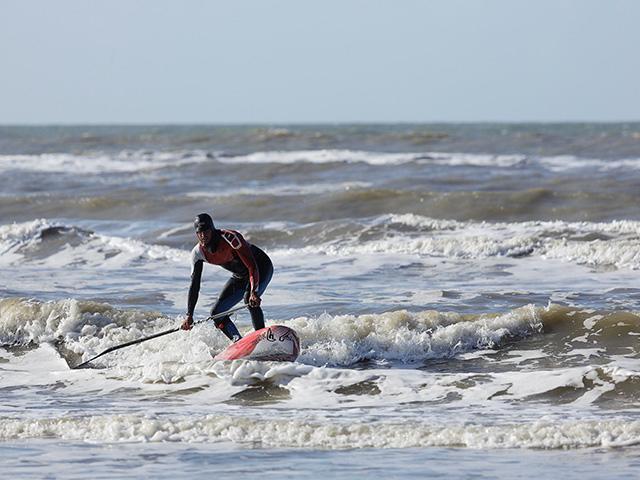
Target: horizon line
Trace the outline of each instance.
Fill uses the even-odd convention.
[[[327,121],[316,121],[268,122],[264,121],[248,122],[162,122],[56,122],[10,123],[0,122],[0,128],[11,127],[34,127],[38,128],[45,127],[176,127],[187,126],[236,127],[294,127],[317,126],[341,126],[374,125],[381,126],[422,125],[548,125],[613,124],[631,124],[640,123],[640,119],[633,120],[495,120],[457,121],[337,121],[333,122]]]

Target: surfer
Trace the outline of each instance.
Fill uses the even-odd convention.
[[[264,316],[261,307],[261,297],[272,277],[273,267],[271,260],[261,249],[247,242],[239,232],[232,230],[216,229],[210,215],[202,213],[195,217],[194,225],[198,243],[191,252],[191,262],[192,268],[186,317],[181,326],[182,330],[190,330],[193,324],[193,315],[199,295],[203,266],[205,262],[221,266],[233,274],[223,288],[217,301],[211,309],[211,315],[229,310],[242,299],[248,306],[254,330],[264,329]],[[242,337],[228,315],[215,321],[215,325],[231,340],[235,342]]]

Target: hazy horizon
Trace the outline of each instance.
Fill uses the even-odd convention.
[[[605,3],[594,0],[523,1],[489,0],[484,2],[408,0],[399,4],[381,1],[349,0],[312,4],[281,0],[266,3],[244,0],[232,2],[189,0],[180,3],[146,0],[91,3],[81,1],[5,0],[0,8],[0,47],[5,75],[0,77],[0,125],[259,125],[503,123],[628,123],[640,121],[640,96],[636,94],[640,67],[636,47],[640,42],[636,21],[640,16],[640,2],[617,0]]]
[[[96,122],[74,123],[0,123],[0,127],[32,127],[36,128],[59,127],[180,127],[295,127],[356,126],[454,126],[458,125],[479,126],[520,125],[524,126],[531,125],[629,125],[640,124],[640,120],[631,120],[591,121],[586,120],[574,121],[569,120],[565,121],[517,121],[512,121],[396,121],[388,121],[318,122],[159,122],[155,123],[139,122],[124,122],[104,123]]]

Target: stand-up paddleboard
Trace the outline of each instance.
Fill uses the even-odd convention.
[[[214,360],[232,360],[241,359],[267,361],[295,361],[299,354],[300,350],[300,344],[299,339],[295,331],[285,326],[275,325],[258,330],[251,333],[231,345],[214,357]]]

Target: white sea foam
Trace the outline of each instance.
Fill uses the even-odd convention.
[[[507,339],[527,336],[541,331],[542,325],[538,310],[531,305],[498,315],[467,318],[457,314],[432,311],[413,313],[401,311],[359,316],[348,315],[332,316],[325,314],[319,318],[300,317],[283,323],[295,329],[302,338],[301,362],[310,365],[331,365],[348,366],[364,360],[398,361],[407,363],[418,362],[433,358],[448,358],[471,350],[495,347]],[[17,344],[40,343],[64,340],[65,348],[82,355],[84,360],[114,345],[130,341],[175,326],[178,320],[161,316],[156,312],[117,309],[95,302],[80,302],[72,299],[50,302],[12,298],[0,300],[0,344]],[[133,373],[136,378],[152,378],[155,373],[149,371],[149,365],[206,361],[211,360],[211,352],[222,349],[226,341],[214,328],[198,328],[194,333],[146,343],[112,355],[100,361],[112,366],[138,369],[140,357],[145,357],[145,370]]]
[[[79,244],[65,244],[45,257],[35,260],[39,265],[54,268],[68,267],[72,265],[76,266],[81,264],[96,268],[121,268],[142,259],[153,260],[167,260],[188,265],[189,252],[182,250],[155,244],[150,244],[134,239],[98,234],[72,226],[44,219],[38,219],[30,222],[0,226],[0,265],[11,265],[17,262],[23,263],[30,261],[30,251],[37,249],[42,242],[44,233],[53,229],[72,232],[83,238]]]
[[[43,342],[39,348],[17,354],[3,353],[0,387],[23,385],[28,398],[28,387],[55,385],[56,394],[76,396],[117,393],[120,402],[159,395],[166,399],[180,400],[178,404],[163,403],[161,409],[149,409],[149,404],[130,406],[128,412],[162,412],[170,415],[181,414],[183,398],[188,400],[193,415],[209,414],[211,404],[223,405],[256,388],[266,388],[263,398],[273,402],[269,389],[282,396],[277,399],[280,409],[292,413],[278,417],[302,420],[317,411],[340,409],[342,419],[362,419],[362,408],[375,408],[377,422],[385,417],[384,409],[420,405],[416,412],[404,411],[402,416],[408,423],[427,414],[433,423],[448,422],[448,413],[441,410],[442,402],[459,410],[459,421],[472,420],[476,415],[466,413],[480,406],[485,414],[503,415],[505,408],[517,401],[519,416],[525,421],[538,418],[536,406],[542,401],[554,402],[560,391],[576,392],[572,405],[581,407],[581,417],[605,394],[634,385],[640,377],[638,359],[625,357],[611,358],[609,365],[587,365],[551,368],[542,368],[525,360],[546,358],[540,351],[511,351],[519,357],[499,357],[500,344],[541,332],[540,309],[525,307],[501,315],[465,317],[451,313],[423,312],[416,314],[393,312],[377,315],[322,317],[317,319],[297,318],[285,323],[296,328],[303,341],[301,360],[297,363],[243,361],[213,362],[211,353],[221,350],[227,343],[223,336],[209,325],[163,337],[111,353],[94,362],[98,370],[70,370],[53,347]],[[60,343],[85,359],[112,346],[176,326],[177,320],[159,316],[155,313],[112,309],[108,305],[73,301],[40,303],[0,300],[0,331],[2,343],[24,343],[25,339]],[[428,367],[428,363],[420,362],[420,368],[398,368],[398,361],[408,362],[454,357],[472,364],[476,358],[484,363],[480,370],[464,367],[451,371]],[[91,441],[142,441],[131,437],[82,438]],[[363,359],[375,360],[365,369],[344,368]],[[45,412],[35,409],[28,417],[39,417]],[[189,435],[175,441],[199,441]],[[360,411],[354,415],[344,411],[346,407]],[[10,406],[1,408],[5,415],[13,411]],[[337,368],[321,366],[326,363],[337,364]]]
[[[400,153],[390,153],[353,150],[304,150],[302,151],[277,151],[257,152],[249,155],[219,158],[220,162],[237,163],[296,163],[300,162],[313,163],[327,163],[342,162],[353,163],[357,162],[380,166],[389,165],[399,165],[411,162],[423,164],[508,168],[520,165],[526,161],[526,157],[522,155],[502,155],[428,152]]]
[[[418,161],[421,163],[432,163],[441,165],[458,166],[474,166],[478,167],[511,168],[523,165],[527,162],[527,157],[523,155],[501,155],[479,154],[457,153],[429,153]]]
[[[392,214],[386,216],[382,216],[375,220],[379,222],[397,222],[409,226],[429,228],[450,229],[454,228],[459,229],[465,228],[469,225],[476,225],[481,227],[494,228],[502,230],[516,227],[546,229],[551,233],[577,234],[596,233],[603,233],[635,235],[640,234],[640,222],[629,220],[616,220],[609,222],[583,222],[549,221],[536,221],[511,223],[499,222],[495,223],[489,222],[464,222],[449,220],[435,219],[414,214]]]
[[[480,259],[492,257],[518,257],[532,255],[581,265],[612,266],[636,270],[640,268],[640,251],[637,247],[637,239],[640,235],[640,222],[635,221],[589,222],[530,222],[510,223],[464,222],[433,219],[412,214],[383,216],[374,220],[373,224],[398,224],[412,227],[412,232],[391,232],[380,238],[364,241],[354,236],[300,249],[304,252],[341,256],[377,253],[399,254],[466,259]],[[590,240],[589,236],[603,237]]]
[[[536,370],[526,366],[511,371],[455,372],[441,372],[437,369],[353,369],[318,367],[297,363],[243,361],[213,362],[202,340],[183,334],[170,340],[154,340],[155,346],[133,347],[124,355],[117,355],[106,362],[111,368],[96,370],[70,370],[52,347],[47,345],[12,358],[3,367],[0,386],[16,386],[55,385],[60,394],[77,396],[103,394],[120,391],[124,384],[135,397],[160,394],[166,398],[188,398],[191,412],[195,414],[208,414],[210,404],[223,404],[255,388],[266,388],[262,401],[270,399],[269,388],[279,393],[278,404],[294,418],[304,417],[318,410],[375,407],[377,419],[385,417],[385,410],[413,404],[421,406],[419,412],[405,412],[404,418],[423,417],[426,411],[434,422],[448,420],[448,414],[438,407],[444,402],[459,409],[458,420],[474,420],[465,413],[480,405],[487,415],[501,415],[506,405],[518,402],[521,419],[538,419],[535,406],[544,398],[554,401],[558,389],[576,391],[576,398],[571,405],[581,406],[583,415],[602,396],[628,381],[636,382],[640,375],[637,371],[638,362],[627,359],[637,370],[631,370],[618,365],[560,368],[549,370]],[[168,404],[159,411],[169,414],[179,414],[181,407]],[[132,413],[152,411],[142,405],[129,409]],[[353,416],[343,412],[345,418],[361,418],[361,414]],[[34,411],[29,417],[39,417],[43,412]],[[3,408],[5,414],[12,409]]]
[[[532,305],[495,316],[482,316],[470,319],[455,313],[428,311],[416,314],[400,311],[371,315],[354,316],[350,315],[332,316],[326,314],[316,319],[301,317],[285,323],[298,332],[303,340],[302,362],[318,365],[350,365],[365,360],[386,360],[406,362],[417,362],[433,358],[448,358],[467,351],[482,348],[492,348],[509,338],[526,336],[541,331],[542,323],[537,310]]]
[[[70,299],[46,302],[20,298],[0,298],[0,344],[37,344],[65,339],[72,345],[77,341],[84,341],[88,347],[96,345],[99,349],[103,343],[123,341],[126,334],[128,340],[142,336],[150,321],[156,320],[150,328],[165,327],[171,320],[161,317],[160,313],[118,309],[103,303]]]
[[[554,449],[627,446],[640,444],[640,421],[608,420],[559,421],[555,422],[543,421],[505,425],[463,424],[439,424],[419,422],[331,422],[308,419],[281,420],[249,417],[208,415],[196,418],[159,416],[115,415],[92,415],[88,416],[34,419],[2,418],[0,424],[0,441],[53,438],[68,441],[82,441],[94,443],[147,442],[204,442],[209,443],[229,441],[247,446],[278,448],[305,448],[328,449],[446,447],[495,448],[531,448]]]
[[[570,170],[585,169],[591,169],[600,171],[621,170],[636,170],[640,169],[640,158],[631,158],[615,160],[608,160],[588,158],[583,158],[567,155],[562,156],[548,157],[539,158],[538,162],[545,167],[554,172],[562,172]]]
[[[366,234],[373,227],[383,227],[383,233],[366,240],[351,232],[346,238],[338,237],[325,242],[301,248],[283,248],[269,251],[276,256],[295,255],[298,259],[303,253],[337,256],[354,256],[374,254],[416,255],[457,259],[482,259],[494,257],[515,257],[532,256],[580,265],[613,267],[634,270],[640,270],[640,251],[637,247],[637,239],[640,235],[640,221],[587,222],[530,222],[508,223],[470,222],[433,219],[412,214],[400,215],[384,215],[362,225],[362,232]],[[104,235],[81,230],[77,227],[40,219],[31,222],[0,226],[0,264],[8,265],[29,260],[29,251],[37,247],[42,240],[42,233],[54,227],[73,232],[85,238],[77,245],[67,244],[52,252],[46,258],[38,257],[37,264],[54,267],[83,264],[94,267],[121,268],[141,260],[166,261],[188,265],[188,251],[144,242],[136,239]]]
[[[258,152],[246,155],[219,158],[220,162],[235,163],[322,163],[345,162],[352,163],[359,162],[374,165],[399,165],[412,162],[446,166],[469,166],[507,169],[530,165],[540,166],[551,171],[560,172],[571,170],[586,169],[601,171],[620,170],[640,170],[640,158],[631,158],[614,160],[608,159],[586,158],[568,155],[547,157],[528,156],[520,154],[505,154],[499,155],[491,154],[452,152],[454,153],[434,152],[390,153],[358,150],[346,150],[324,149],[322,150],[275,151]]]
[[[271,163],[291,164],[296,163],[314,163],[318,164],[340,162],[354,163],[359,162],[377,166],[406,164],[412,162],[453,167],[464,166],[510,169],[528,165],[538,165],[555,172],[583,169],[602,171],[621,170],[640,170],[640,158],[631,158],[615,160],[577,157],[569,155],[548,157],[532,157],[519,154],[505,155],[455,152],[451,153],[435,152],[386,153],[373,151],[338,149],[322,149],[318,150],[277,151],[262,151],[244,155],[233,156],[212,154],[204,151],[176,151],[172,152],[152,151],[133,151],[125,150],[113,154],[99,153],[89,153],[82,155],[59,153],[31,155],[0,155],[0,171],[41,171],[45,172],[85,174],[145,172],[167,167],[207,162],[214,158],[219,162],[240,164]]]
[[[42,218],[31,222],[16,224],[4,225],[0,226],[0,262],[6,265],[22,260],[24,256],[19,253],[19,249],[39,241],[42,231],[55,225]]]
[[[310,373],[310,366],[350,366],[366,360],[390,362],[414,363],[436,358],[449,358],[461,353],[483,348],[496,348],[505,340],[525,337],[541,331],[542,323],[537,310],[531,305],[500,315],[479,317],[468,319],[456,314],[431,311],[415,314],[402,311],[360,316],[330,316],[325,314],[318,318],[303,317],[279,323],[295,328],[302,340],[302,350],[299,360],[303,365],[289,372],[288,367],[275,367],[267,363],[246,362],[227,364],[211,364],[211,351],[221,351],[225,344],[223,337],[213,328],[203,328],[191,335],[183,335],[135,347],[99,361],[120,369],[120,373],[130,379],[152,382],[160,381],[172,383],[193,374],[212,373],[221,378],[230,378],[241,382],[246,379],[259,380],[294,377]],[[144,335],[140,328],[123,328],[114,326],[102,337],[82,337],[69,343],[76,352],[84,352],[84,359],[115,344],[132,340]],[[144,365],[140,365],[140,357],[145,359]]]
[[[218,161],[229,163],[282,163],[286,164],[302,162],[310,163],[359,162],[367,163],[373,165],[396,165],[410,162],[420,158],[421,154],[407,153],[382,153],[348,150],[306,150],[302,151],[275,151],[257,152],[249,155],[230,157],[221,157]]]
[[[123,151],[114,155],[96,154],[77,155],[65,153],[30,155],[0,155],[0,171],[30,171],[60,173],[83,174],[118,173],[129,173],[149,171],[168,167],[205,162],[209,160],[206,152],[191,152],[187,155],[183,152],[147,152]]]

